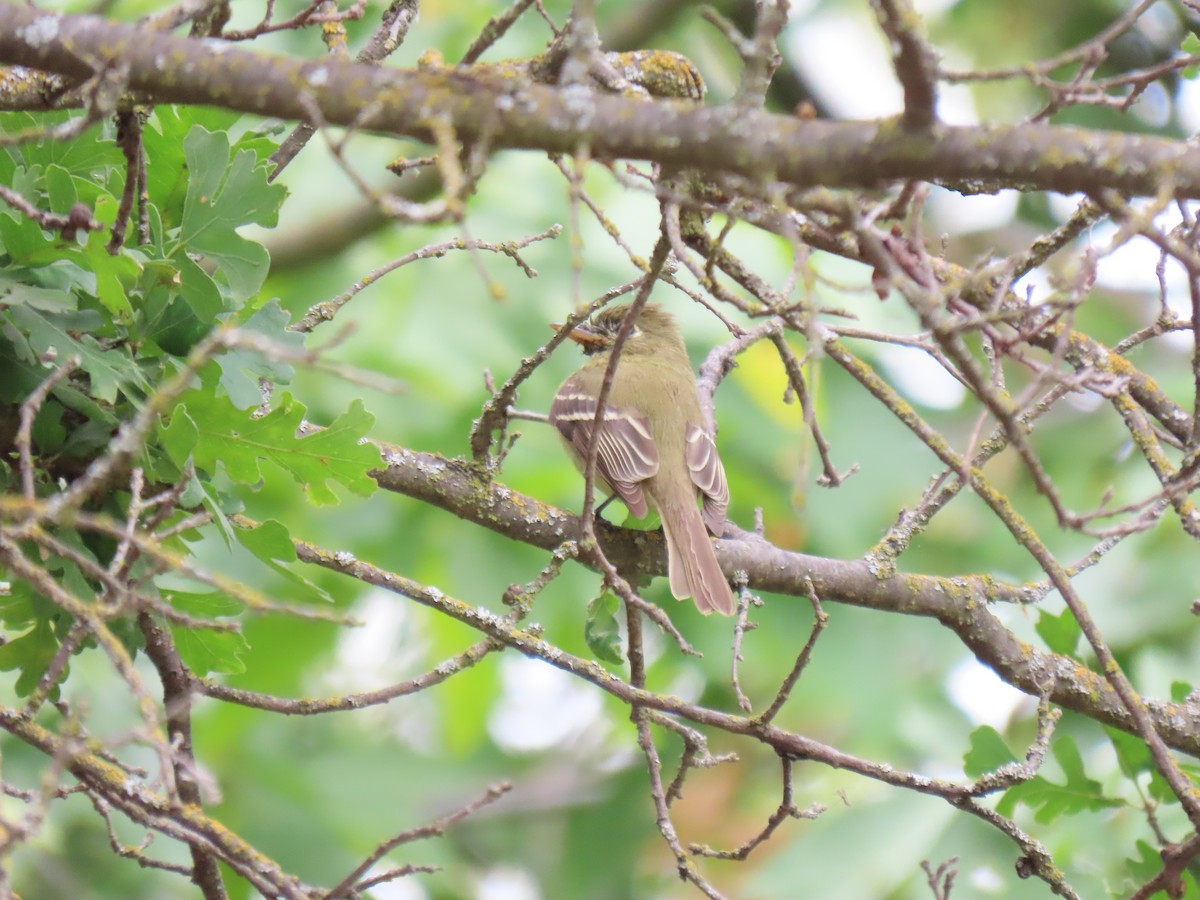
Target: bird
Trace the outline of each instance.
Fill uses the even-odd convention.
[[[692,598],[699,612],[733,615],[735,606],[729,583],[722,572],[705,526],[718,536],[724,531],[729,500],[727,480],[713,436],[705,425],[686,348],[674,317],[655,304],[647,304],[640,310],[621,349],[596,442],[595,474],[608,494],[620,498],[636,518],[644,518],[652,507],[661,519],[668,555],[668,581],[675,599]],[[581,346],[586,358],[582,366],[562,383],[552,400],[549,419],[582,472],[602,386],[618,333],[632,307],[627,304],[604,307],[567,335]]]

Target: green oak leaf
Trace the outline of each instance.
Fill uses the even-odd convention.
[[[28,335],[29,344],[38,355],[51,355],[61,361],[72,355],[79,356],[82,368],[91,377],[93,397],[103,402],[114,403],[119,390],[127,393],[132,389],[139,393],[145,393],[149,387],[145,377],[126,351],[113,349],[104,349],[90,334],[81,334],[77,338],[72,334],[89,331],[99,326],[100,315],[92,311],[53,315],[29,306],[12,307],[4,313],[23,332]]]
[[[46,671],[57,650],[58,642],[47,619],[39,619],[29,631],[0,645],[0,671],[19,671],[15,687],[16,695],[24,697],[33,692],[39,680]]]
[[[178,254],[171,260],[178,266],[181,296],[200,322],[213,323],[225,310],[225,304],[220,291],[210,275],[185,254]]]
[[[377,486],[368,473],[380,465],[380,452],[376,446],[360,441],[374,423],[374,418],[357,400],[327,427],[304,435],[297,434],[307,409],[285,393],[280,397],[278,407],[259,418],[236,408],[228,398],[205,391],[194,391],[184,396],[171,417],[184,410],[198,430],[198,440],[194,449],[194,459],[199,469],[212,473],[220,461],[232,481],[254,485],[262,479],[261,462],[266,459],[284,469],[303,485],[310,500],[319,505],[335,504],[338,498],[326,484],[330,479],[361,496],[369,496]]]
[[[620,603],[611,591],[605,591],[589,603],[585,623],[585,639],[588,646],[597,659],[616,664],[624,663],[619,625],[615,615]]]
[[[48,313],[73,312],[77,307],[77,298],[71,292],[59,289],[37,286],[18,279],[10,274],[0,274],[0,306],[26,306]]]
[[[182,468],[199,441],[199,430],[185,408],[181,406],[175,409],[166,424],[159,423],[159,441],[173,463]]]
[[[78,197],[74,181],[71,172],[63,166],[56,164],[52,164],[45,169],[45,184],[51,211],[60,214],[68,214]]]
[[[48,236],[37,223],[26,217],[0,212],[0,248],[16,263],[29,263],[47,247],[54,247],[56,238]]]
[[[1082,633],[1078,623],[1069,609],[1064,609],[1057,617],[1041,609],[1035,629],[1051,651],[1062,655],[1077,657],[1076,649]]]
[[[327,592],[283,563],[295,562],[298,558],[292,538],[287,528],[277,520],[268,520],[253,528],[236,528],[233,533],[238,542],[292,585],[294,599],[306,599],[316,602],[332,603],[333,599]]]
[[[275,520],[268,520],[253,528],[237,529],[236,534],[238,541],[258,558],[265,562],[283,561],[284,562],[294,562],[298,557],[288,529],[281,523]]]
[[[979,778],[1004,766],[1018,761],[996,729],[991,726],[983,725],[972,731],[969,738],[970,746],[963,759],[964,773],[971,778]]]
[[[1011,816],[1018,803],[1023,803],[1035,811],[1035,820],[1048,824],[1064,815],[1072,815],[1086,811],[1095,811],[1124,805],[1124,801],[1104,795],[1102,785],[1086,775],[1077,743],[1071,737],[1059,737],[1052,746],[1052,752],[1067,778],[1064,783],[1056,783],[1040,775],[1007,790],[996,807],[1001,815]]]
[[[1136,885],[1142,885],[1161,873],[1163,869],[1163,858],[1161,853],[1147,842],[1139,839],[1134,843],[1139,857],[1126,860],[1131,877]],[[1195,877],[1191,871],[1185,870],[1182,874],[1183,893],[1179,894],[1179,900],[1195,900],[1200,894]],[[1112,896],[1131,896],[1137,889],[1125,884],[1120,890],[1110,889]],[[1156,892],[1153,896],[1168,896],[1164,891]]]
[[[236,300],[245,300],[257,292],[267,274],[270,259],[264,247],[239,235],[236,228],[248,224],[273,225],[287,191],[282,185],[267,183],[267,166],[260,165],[254,151],[243,149],[235,153],[231,163],[229,138],[222,132],[210,132],[200,126],[194,126],[183,141],[188,174],[188,183],[175,257],[188,253],[199,253],[209,258],[224,275]]]
[[[263,400],[257,379],[266,378],[277,384],[285,384],[291,381],[294,373],[291,365],[270,357],[258,350],[248,347],[234,346],[217,357],[216,361],[221,370],[220,384],[237,408],[246,409],[259,406]],[[251,315],[240,327],[260,334],[281,345],[298,349],[304,345],[304,335],[286,330],[291,318],[281,307],[277,299],[273,299]]]
[[[106,249],[107,238],[104,232],[93,232],[88,235],[85,247],[81,250],[70,249],[57,251],[60,258],[72,260],[84,270],[94,273],[96,282],[95,295],[117,324],[127,324],[133,320],[133,310],[127,291],[137,283],[141,274],[141,265],[123,251],[113,256]]]
[[[1149,793],[1158,801],[1164,803],[1177,803],[1178,801],[1166,780],[1159,772],[1148,747],[1141,739],[1106,725],[1104,730],[1115,750],[1119,767],[1124,775],[1131,780],[1138,781],[1144,774],[1149,776]]]
[[[241,632],[172,623],[170,627],[179,653],[185,664],[195,673],[203,677],[209,673],[240,674],[246,670],[244,658],[250,647]],[[243,606],[239,601],[219,593],[202,594],[164,589],[163,598],[176,610],[196,618],[216,621],[240,614]]]
[[[1193,56],[1200,53],[1200,39],[1194,34],[1189,33],[1184,39],[1181,45],[1181,51],[1186,55]],[[1184,68],[1182,71],[1183,76],[1188,79],[1194,79],[1200,71],[1200,66],[1192,65]]]
[[[8,595],[0,595],[0,622],[10,631],[24,630],[39,620],[47,620],[52,616],[57,614],[61,611],[53,602],[35,590],[29,582],[19,580],[13,582]]]

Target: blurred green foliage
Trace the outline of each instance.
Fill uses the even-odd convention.
[[[242,620],[242,633],[175,627],[181,655],[198,674],[219,673],[227,684],[296,698],[375,688],[427,671],[477,637],[462,625],[357,582],[295,563],[289,537],[340,550],[499,612],[504,588],[534,579],[547,557],[410,498],[373,490],[379,455],[361,437],[459,456],[487,394],[484,371],[501,381],[550,335],[545,325],[635,273],[622,251],[585,215],[578,234],[584,262],[576,272],[566,237],[522,250],[536,280],[499,255],[458,253],[414,263],[378,280],[307,341],[332,361],[403,382],[397,394],[239,346],[204,363],[137,460],[156,483],[173,483],[195,464],[189,498],[218,516],[218,525],[174,537],[171,548],[275,601],[359,616],[361,629],[276,615],[247,615],[239,598],[163,578],[161,599],[183,614]],[[659,836],[627,708],[535,663],[498,654],[431,691],[351,714],[292,718],[201,699],[195,711],[195,742],[216,817],[308,882],[336,883],[384,838],[460,806],[503,777],[519,785],[510,797],[441,838],[404,847],[389,858],[445,869],[377,892],[378,898],[487,898],[487,877],[521,871],[541,898],[689,897]],[[62,360],[77,355],[84,379],[60,383],[36,419],[33,444],[50,465],[40,488],[79,472],[222,319],[296,349],[286,324],[392,258],[459,233],[453,226],[389,225],[350,247],[323,231],[325,212],[357,199],[318,140],[272,185],[265,175],[278,128],[215,110],[156,107],[145,122],[151,240],[109,256],[106,230],[63,240],[14,210],[0,207],[0,403],[17,404]],[[766,537],[784,548],[849,559],[863,555],[940,470],[937,460],[849,379],[815,354],[806,362],[836,465],[860,471],[836,491],[816,486],[820,469],[774,352],[755,346],[717,393],[721,449],[732,487],[731,518],[748,527],[761,508]],[[1011,718],[954,693],[961,673],[980,669],[964,647],[935,623],[828,604],[830,624],[778,724],[863,756],[942,777],[972,777],[1021,757],[1033,734],[1033,701],[1021,700]],[[790,822],[747,863],[706,862],[712,880],[736,898],[929,896],[918,862],[960,858],[954,899],[1046,897],[1045,885],[1014,876],[1015,846],[943,802],[807,764],[796,765],[796,802],[830,807],[817,820]],[[1143,806],[1151,796],[1168,835],[1183,825],[1141,743],[1067,713],[1043,774],[1005,793],[999,808],[1038,834],[1085,896],[1120,895],[1158,870]],[[1171,525],[1132,539],[1080,585],[1122,662],[1148,694],[1167,697],[1174,682],[1195,681],[1196,631],[1165,601],[1192,591],[1191,544]],[[194,897],[186,881],[115,858],[91,808],[78,796],[57,804],[35,843],[15,857],[13,883],[25,900]],[[976,65],[1008,65],[1054,53],[1104,26],[1120,7],[1100,0],[1016,5],[959,0],[933,19],[932,36]],[[0,149],[0,182],[57,214],[82,201],[106,224],[115,218],[125,164],[104,123],[72,141],[37,140]],[[779,803],[778,762],[761,748],[714,735],[712,752],[739,752],[742,763],[694,772],[675,813],[684,839],[726,849],[752,837]],[[1083,406],[1051,415],[1033,441],[1069,502],[1085,503],[1111,485],[1116,505],[1144,494],[1149,483],[1118,422]],[[507,152],[495,157],[468,208],[471,237],[500,242],[571,221],[567,186],[547,160]],[[973,496],[961,496],[913,546],[902,567],[934,575],[982,572],[1021,582],[1038,572]],[[733,710],[728,623],[698,617],[655,582],[646,595],[665,606],[704,658],[685,658],[655,633],[649,679],[656,689]],[[614,608],[593,574],[572,565],[539,596],[532,616],[555,645],[623,671]],[[2,701],[17,705],[34,689],[70,624],[58,609],[21,581],[0,601]],[[740,683],[758,708],[770,700],[812,625],[807,601],[766,595],[744,644]],[[895,298],[880,305],[866,269],[816,252],[803,264],[816,301],[854,315],[862,327],[915,333],[919,323]],[[578,506],[582,483],[544,424],[526,422],[498,477],[517,491],[570,509]],[[106,737],[136,726],[136,709],[102,657],[79,653],[61,692]],[[427,2],[397,64],[435,45],[453,60],[501,4]],[[583,182],[634,250],[648,256],[658,224],[654,201],[593,166]],[[988,471],[1062,558],[1082,556],[1089,543],[1061,532],[1010,451]],[[1098,289],[1076,324],[1101,337],[1122,336],[1157,313],[1153,295]],[[1078,628],[1054,598],[1038,611],[997,610],[1019,637],[1063,654],[1079,654]],[[1029,203],[999,228],[950,234],[948,254],[1016,250],[1052,215]],[[736,84],[734,61],[715,33],[690,22],[654,39],[722,69],[704,73],[715,86]],[[727,243],[758,273],[780,285],[793,266],[788,243],[737,225]],[[980,116],[1016,121],[1037,109],[1037,94],[1019,80],[974,91]],[[655,299],[678,311],[696,361],[724,336],[714,319],[661,286]],[[540,412],[578,358],[565,348],[522,388],[519,407]],[[977,409],[910,398],[959,447],[971,440]],[[1191,386],[1185,351],[1157,345],[1146,365],[1181,402]],[[270,269],[271,244],[314,235],[331,245],[308,265]],[[346,151],[362,171],[415,149],[404,142],[356,136]],[[530,15],[494,49],[492,58],[538,53],[548,34]],[[5,736],[5,781],[35,787],[43,761]],[[95,591],[78,562],[64,556],[40,562],[81,596]],[[912,360],[861,341],[854,349],[887,373]],[[4,133],[62,121],[63,115],[0,115]],[[1100,111],[1082,124],[1182,131]],[[268,45],[313,55],[315,35],[280,33]],[[77,550],[103,566],[113,545],[75,534]],[[277,385],[269,414],[254,419],[260,376]],[[109,14],[132,19],[158,5],[118,0]],[[265,525],[248,532],[228,527],[226,516],[241,511]],[[798,16],[791,31],[838,7],[827,1]],[[663,760],[677,761],[682,742],[658,733]],[[350,36],[361,39],[381,5],[373,2]],[[161,840],[152,850],[183,864],[185,854]],[[234,900],[254,896],[241,879],[229,879]],[[113,495],[105,511],[120,519],[127,496]],[[138,830],[117,824],[122,841],[137,842]],[[602,4],[602,27],[624,10]],[[297,437],[302,419],[325,430]],[[545,4],[560,21],[568,4]]]

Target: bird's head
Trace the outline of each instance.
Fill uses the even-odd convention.
[[[683,349],[682,340],[674,317],[656,305],[648,304],[642,308],[622,349],[622,354],[641,355],[652,355],[664,352],[669,349]],[[591,319],[577,326],[570,332],[569,337],[581,346],[584,353],[589,356],[611,350],[630,309],[629,303],[604,308],[593,315]]]

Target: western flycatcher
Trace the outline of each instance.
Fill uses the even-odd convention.
[[[620,352],[597,441],[595,469],[599,484],[623,501],[635,517],[644,518],[653,507],[661,519],[668,552],[668,571],[671,593],[678,599],[691,597],[701,613],[733,614],[735,606],[730,586],[721,570],[705,527],[720,536],[726,521],[729,488],[713,437],[705,426],[686,349],[674,318],[653,304],[643,307]],[[589,358],[560,387],[550,408],[550,420],[582,467],[595,417],[597,401],[617,334],[630,307],[623,305],[604,308],[569,334]],[[702,499],[703,516],[696,499]]]

